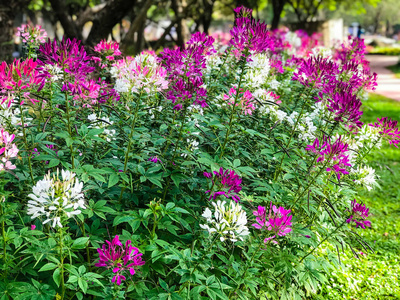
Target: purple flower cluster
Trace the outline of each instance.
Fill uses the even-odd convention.
[[[252,224],[255,228],[260,229],[266,229],[273,232],[273,235],[265,239],[264,243],[270,241],[276,244],[279,243],[274,239],[278,236],[284,236],[291,232],[292,220],[291,210],[287,210],[282,207],[277,208],[271,201],[269,210],[267,215],[267,208],[259,205],[257,211],[253,211],[253,215],[256,216],[256,223]]]
[[[187,43],[186,47],[183,49],[178,48],[174,49],[165,49],[160,53],[161,57],[161,61],[167,72],[170,83],[170,88],[167,93],[167,98],[172,101],[175,105],[174,109],[179,110],[183,108],[185,102],[187,106],[189,102],[200,105],[203,107],[207,106],[206,100],[207,92],[203,85],[202,73],[206,66],[205,56],[216,52],[213,46],[214,39],[204,33],[199,33],[199,32],[192,35],[191,39]]]
[[[236,16],[235,22],[235,26],[230,30],[231,38],[230,44],[234,47],[234,53],[238,56],[242,56],[245,50],[250,51],[253,53],[258,53],[265,52],[269,50],[274,51],[275,47],[274,38],[272,32],[268,30],[267,26],[264,22],[256,21],[251,17],[252,10],[242,6],[234,9]]]
[[[297,61],[298,65],[298,71],[294,72],[292,80],[299,81],[303,85],[309,87],[317,88],[321,88],[325,87],[325,85],[336,81],[335,76],[338,71],[338,66],[336,63],[321,56],[310,56],[310,57]]]
[[[368,125],[379,129],[380,129],[379,133],[381,134],[384,139],[388,140],[389,144],[393,144],[395,147],[399,147],[397,145],[400,141],[400,133],[397,127],[398,122],[387,117],[377,118],[378,122],[373,123]]]
[[[221,166],[219,172],[215,171],[213,172],[215,176],[213,180],[213,187],[215,186],[217,191],[210,192],[211,190],[206,191],[206,193],[211,193],[209,200],[213,199],[214,201],[220,194],[235,201],[236,203],[240,201],[240,197],[238,195],[242,188],[241,186],[242,180],[234,171],[229,169],[224,171]],[[213,177],[211,173],[204,172],[203,175],[207,178],[211,178]]]
[[[43,78],[52,78],[53,74],[49,70],[49,66],[59,68],[68,77],[66,81],[63,82],[62,91],[68,90],[73,94],[82,93],[82,89],[88,89],[86,79],[87,75],[96,69],[90,65],[91,57],[86,52],[84,48],[80,43],[80,41],[67,39],[64,39],[60,42],[55,41],[51,42],[50,39],[39,47],[38,61],[37,62],[40,67],[37,69],[40,71]]]
[[[119,285],[121,284],[122,280],[126,280],[126,277],[122,274],[129,270],[130,275],[134,275],[135,271],[134,267],[140,266],[145,264],[145,261],[142,260],[142,253],[139,253],[139,249],[130,245],[132,241],[128,240],[125,244],[125,247],[120,241],[117,234],[111,242],[106,240],[107,246],[103,244],[102,248],[98,248],[97,250],[99,254],[99,262],[94,265],[97,267],[101,267],[112,268],[112,272],[115,274],[112,279],[113,284],[115,282]]]
[[[346,122],[350,128],[355,127],[361,128],[363,124],[360,120],[363,113],[360,109],[362,102],[357,97],[357,96],[343,90],[337,93],[336,93],[331,97],[328,100],[329,103],[327,105],[328,110],[334,113],[335,117],[334,118],[335,121]]]
[[[152,157],[151,157],[147,160],[153,162],[154,163],[158,163],[158,162],[162,164],[162,161],[156,156]]]
[[[369,214],[369,208],[366,207],[365,204],[363,205],[359,203],[354,199],[351,203],[351,214],[349,218],[345,221],[348,223],[354,222],[356,224],[356,228],[360,227],[364,229],[365,229],[366,226],[369,227],[371,226],[371,222],[369,220],[365,220],[368,218]]]
[[[344,144],[340,136],[333,144],[329,138],[324,138],[322,145],[317,137],[311,146],[310,144],[304,149],[320,156],[317,159],[317,163],[321,162],[325,162],[327,166],[326,172],[332,171],[336,174],[338,179],[340,179],[341,174],[350,174],[345,168],[350,166],[348,155],[345,154],[348,150],[348,146],[345,142]]]

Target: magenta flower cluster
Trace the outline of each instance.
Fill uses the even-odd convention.
[[[86,79],[88,74],[92,73],[96,69],[91,64],[91,57],[86,52],[84,48],[80,43],[80,41],[67,39],[64,39],[60,42],[55,41],[51,42],[50,40],[43,44],[39,47],[39,51],[37,63],[41,67],[37,69],[41,71],[41,78],[49,79],[55,76],[49,70],[49,65],[61,69],[63,82],[62,91],[69,91],[73,94],[78,94],[82,93],[82,89],[88,90],[88,84]]]
[[[272,236],[265,238],[264,243],[271,241],[272,243],[279,244],[275,239],[279,236],[281,237],[286,235],[292,231],[292,219],[291,210],[287,210],[282,207],[277,208],[271,201],[269,210],[267,212],[267,208],[259,205],[257,211],[253,211],[253,215],[256,216],[256,223],[252,224],[255,228],[260,229],[265,229],[272,232]]]
[[[7,106],[10,107],[14,100],[18,100],[20,105],[24,104],[25,100],[30,100],[33,104],[40,101],[30,96],[30,89],[36,87],[40,91],[45,83],[41,78],[37,70],[37,63],[32,59],[27,59],[23,61],[19,60],[15,60],[10,65],[3,61],[0,65],[0,100],[1,104],[7,103]]]
[[[348,223],[354,222],[356,224],[356,228],[360,227],[364,229],[371,226],[371,222],[369,220],[365,220],[369,217],[369,208],[366,207],[365,204],[363,205],[360,203],[356,203],[358,202],[354,199],[351,203],[351,214],[349,218],[345,221]]]
[[[345,167],[350,167],[349,157],[346,153],[348,150],[348,145],[342,142],[342,138],[340,136],[336,141],[332,143],[330,138],[324,138],[324,140],[321,144],[318,138],[316,138],[312,145],[308,145],[305,150],[313,153],[319,156],[316,161],[316,163],[323,162],[327,167],[326,171],[328,172],[332,171],[336,174],[338,179],[340,179],[341,174],[349,174]]]
[[[213,199],[214,200],[220,195],[224,196],[231,199],[235,201],[236,203],[240,201],[240,198],[238,194],[242,189],[241,185],[242,179],[236,174],[234,170],[229,169],[224,171],[222,166],[219,171],[220,172],[214,171],[213,185],[212,189],[217,191],[206,190],[206,193],[211,193],[209,199],[209,200]],[[203,175],[207,178],[211,178],[213,177],[211,173],[204,172]]]
[[[386,139],[389,143],[390,144],[396,146],[394,147],[398,147],[397,145],[400,141],[400,133],[397,127],[398,122],[387,117],[384,117],[376,119],[379,121],[372,124],[369,124],[369,126],[377,128],[381,131],[378,132],[381,134],[382,138]]]
[[[173,102],[175,110],[181,110],[185,106],[192,104],[196,104],[206,108],[207,105],[206,100],[207,92],[203,84],[203,71],[206,67],[205,56],[216,52],[213,46],[214,39],[206,34],[198,32],[192,35],[191,39],[187,43],[185,48],[165,49],[160,53],[163,66],[165,67],[171,88],[167,92],[167,98]]]
[[[123,245],[120,241],[117,234],[111,242],[107,241],[106,242],[107,245],[103,244],[102,248],[98,248],[97,250],[99,254],[99,262],[94,265],[97,267],[105,267],[113,270],[111,271],[115,274],[112,279],[113,284],[115,281],[117,285],[121,284],[122,280],[126,280],[126,274],[128,270],[130,275],[134,275],[136,271],[135,272],[135,267],[141,266],[145,264],[145,261],[142,260],[142,253],[140,253],[138,248],[131,246],[131,241],[129,240]]]

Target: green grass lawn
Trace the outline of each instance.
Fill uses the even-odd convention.
[[[400,299],[400,150],[392,146],[385,146],[381,149],[376,151],[370,158],[370,165],[376,169],[376,173],[380,176],[380,187],[369,192],[365,190],[360,191],[358,199],[364,202],[370,209],[372,227],[363,230],[361,234],[372,247],[376,253],[369,251],[359,259],[355,258],[350,251],[342,256],[343,269],[332,272],[328,278],[329,283],[321,294],[315,298],[322,299],[328,299],[375,300]],[[368,123],[374,122],[377,117],[387,116],[400,121],[400,103],[378,95],[371,94],[368,100],[363,103],[364,111],[363,122]]]
[[[390,70],[396,74],[394,75],[398,78],[400,78],[400,64],[397,64],[392,66],[386,67]]]

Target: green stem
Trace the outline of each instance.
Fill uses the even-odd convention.
[[[220,159],[223,157],[227,142],[228,142],[229,137],[232,127],[233,118],[235,113],[235,110],[238,98],[239,98],[240,90],[244,73],[244,67],[242,67],[241,70],[242,71],[239,80],[239,82],[238,86],[236,90],[236,94],[234,103],[233,103],[231,112],[229,120],[228,129],[226,132],[225,139],[224,137],[224,142],[221,149]]]
[[[69,136],[72,140],[72,134],[70,118],[70,109],[69,105],[68,96],[66,92],[65,94],[66,111],[67,119],[67,125]],[[72,169],[76,168],[75,167],[74,160],[73,148],[73,145],[72,144],[69,146],[71,154]]]
[[[181,124],[178,136],[173,152],[173,156],[171,162],[172,163],[173,163],[176,157],[176,151],[181,140],[183,135],[183,130],[187,113],[187,107],[186,105],[182,108],[184,109],[184,113],[181,122]],[[170,184],[170,181],[168,181],[163,193],[162,202],[163,203],[166,197],[167,192]]]
[[[24,112],[21,106],[21,120],[23,135],[24,140],[25,148],[27,152],[28,158],[28,163],[30,174],[31,180],[33,185],[35,184],[33,174],[33,172],[31,160],[31,154],[29,150],[28,145],[26,133],[24,118]]]
[[[346,222],[347,221],[343,221],[340,226],[337,227],[333,232],[328,235],[315,247],[308,253],[304,256],[303,256],[299,262],[301,263],[304,259],[310,255],[323,243],[331,236],[339,230]]]
[[[329,162],[330,157],[317,174],[308,185],[303,191],[295,200],[293,204],[288,208],[291,209],[298,201],[308,190],[316,180],[319,176],[325,169],[327,165],[327,162]]]
[[[60,272],[61,284],[60,282],[61,290],[61,300],[65,299],[64,298],[65,292],[64,272],[64,263],[63,244],[63,229],[61,228],[59,228],[60,241],[59,242],[60,249],[59,253],[60,257]]]
[[[308,102],[307,99],[311,91],[311,89],[310,88],[309,93],[306,94],[301,110],[301,111],[297,118],[288,141],[285,147],[286,150],[290,144],[296,130],[298,124],[301,118],[305,107]],[[283,161],[285,157],[286,152],[284,151],[278,168],[275,174],[274,179],[276,180],[280,174]]]
[[[1,223],[2,227],[2,231],[3,247],[3,257],[5,269],[3,270],[5,270],[4,275],[6,279],[7,277],[7,255],[6,248],[7,244],[6,240],[5,225],[4,219]],[[3,203],[1,203],[0,206],[0,215],[3,216]],[[2,201],[1,198],[0,201]]]
[[[86,251],[88,266],[90,272],[91,270],[91,260],[89,248],[88,243],[86,246]],[[85,222],[82,222],[82,230],[81,228],[83,236],[86,237],[85,226]]]
[[[136,123],[140,105],[141,94],[140,94],[137,101],[134,103],[136,104],[134,113],[134,117],[132,121],[130,135],[129,133],[129,137],[127,149],[125,154],[124,165],[123,173],[126,173],[128,160],[129,160],[129,155],[131,150],[132,144],[132,139]],[[124,186],[121,190],[120,196],[119,198],[119,202],[121,202],[123,194],[126,188]]]
[[[264,243],[264,241],[265,240],[261,239],[256,251],[254,251],[254,252],[249,263],[247,264],[246,268],[243,273],[241,277],[240,275],[240,278],[245,278],[246,274],[254,259],[256,254],[258,253],[261,247]],[[240,283],[235,289],[234,291],[229,294],[229,298],[231,298],[231,295],[234,295],[238,289],[242,286],[242,283]],[[269,242],[265,245],[268,245],[270,241],[267,241]]]

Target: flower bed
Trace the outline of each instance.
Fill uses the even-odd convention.
[[[103,41],[94,48],[95,55],[89,55],[77,40],[39,41],[40,29],[20,28],[27,43],[28,59],[0,64],[1,102],[1,226],[2,273],[1,290],[16,299],[51,299],[55,296],[62,299],[98,297],[105,299],[252,299],[260,298],[301,299],[312,296],[326,283],[325,274],[340,264],[340,252],[349,247],[356,257],[361,249],[365,252],[373,249],[361,238],[370,225],[368,208],[357,199],[356,185],[371,190],[378,184],[374,170],[366,165],[366,158],[373,149],[387,143],[397,147],[400,137],[396,122],[384,116],[371,125],[360,122],[366,91],[376,87],[376,74],[371,74],[363,55],[365,48],[362,40],[350,39],[335,49],[320,47],[316,36],[310,37],[301,32],[268,31],[265,23],[251,19],[251,10],[241,7],[235,10],[236,19],[227,44],[200,33],[194,34],[184,48],[165,49],[157,55],[149,50],[135,57],[122,57],[117,44]],[[317,248],[324,243],[330,243],[338,252],[319,257]]]

